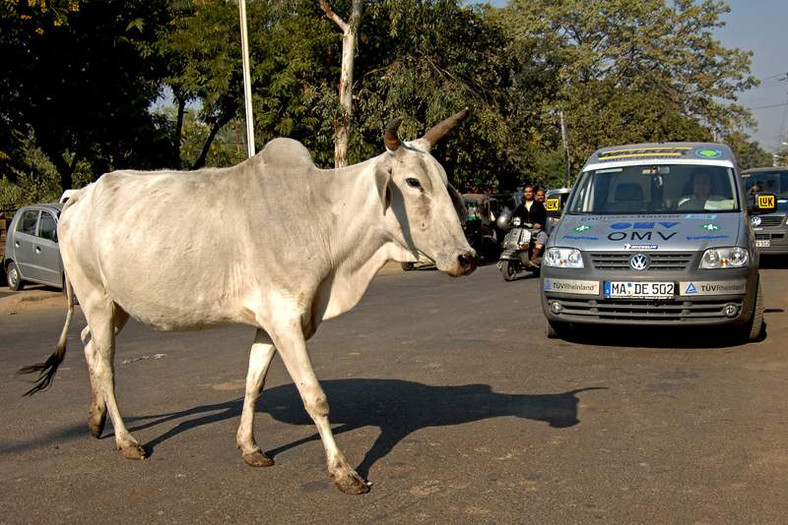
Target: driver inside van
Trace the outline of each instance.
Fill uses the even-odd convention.
[[[680,210],[710,210],[729,209],[733,205],[731,201],[722,196],[713,194],[714,188],[714,182],[711,176],[708,172],[700,170],[696,170],[691,175],[692,194],[679,199],[677,208]]]

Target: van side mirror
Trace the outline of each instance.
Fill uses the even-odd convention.
[[[749,213],[754,214],[766,214],[775,212],[777,209],[777,201],[776,194],[772,193],[756,193],[754,200]]]

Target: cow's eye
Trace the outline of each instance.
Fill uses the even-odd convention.
[[[409,187],[419,189],[422,187],[421,184],[418,179],[414,178],[407,178],[406,181]]]

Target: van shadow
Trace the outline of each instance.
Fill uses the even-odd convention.
[[[414,432],[429,427],[452,426],[499,417],[512,417],[544,422],[555,428],[566,428],[578,424],[578,394],[586,391],[607,389],[603,387],[588,387],[557,394],[506,394],[494,392],[489,385],[477,384],[454,386],[435,386],[400,380],[374,379],[345,379],[320,382],[330,403],[330,419],[335,435],[366,427],[378,427],[380,434],[356,470],[365,478],[376,461],[384,457],[400,442]],[[140,423],[132,431],[157,426],[170,421],[197,416],[182,422],[145,445],[150,451],[161,443],[189,429],[239,416],[242,408],[242,398],[223,403],[196,407],[187,411],[126,419]],[[315,425],[304,409],[298,392],[292,383],[264,390],[257,411],[269,414],[278,421],[293,425]],[[311,441],[320,440],[316,432],[306,438],[292,442],[266,452],[271,457]]]
[[[737,333],[731,330],[712,327],[704,327],[670,326],[666,327],[646,326],[620,326],[616,325],[592,326],[573,325],[569,331],[561,336],[565,340],[573,343],[612,347],[642,348],[672,350],[681,349],[721,349],[737,347],[747,344],[761,342],[768,337],[768,323],[765,323],[763,333],[756,341],[743,341]]]

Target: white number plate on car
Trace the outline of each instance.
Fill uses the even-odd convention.
[[[664,298],[673,298],[675,291],[675,283],[671,282],[634,282],[612,281],[604,281],[604,296],[610,298],[632,298],[641,299]]]
[[[770,246],[770,239],[766,239],[764,240],[756,240],[755,242],[756,248],[769,248]]]

